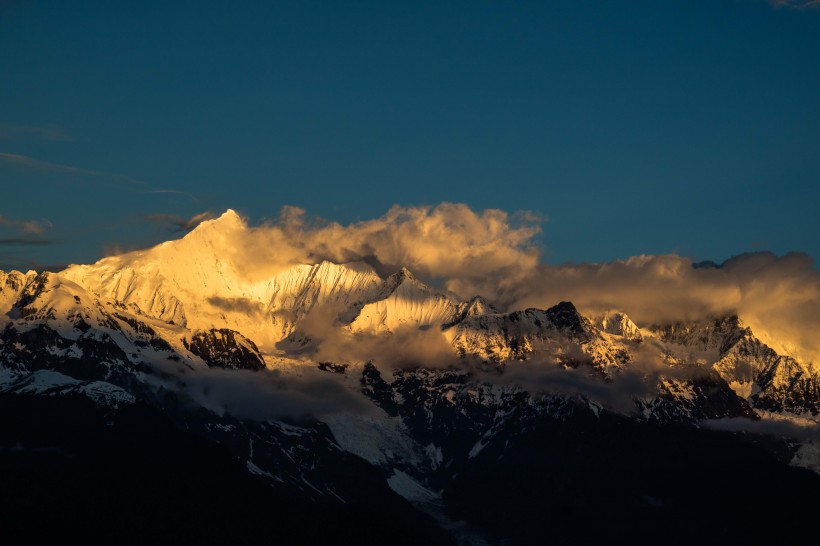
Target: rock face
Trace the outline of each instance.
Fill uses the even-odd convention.
[[[700,322],[671,324],[649,328],[661,340],[670,344],[669,354],[671,359],[679,359],[687,350],[690,360],[695,353],[697,359],[713,369],[740,397],[748,401],[755,407],[767,410],[799,414],[806,413],[817,415],[820,410],[820,374],[810,365],[801,363],[790,357],[780,355],[757,339],[751,330],[736,315]]]
[[[208,366],[232,369],[260,370],[265,368],[264,360],[255,344],[237,332],[226,329],[212,329],[205,332],[195,332],[190,342],[183,340],[185,347],[195,355],[200,357]]]
[[[465,300],[421,281],[405,268],[383,279],[366,262],[289,265],[251,276],[231,258],[235,235],[248,228],[230,211],[217,220],[205,222],[181,240],[57,273],[0,272],[0,404],[46,404],[48,400],[65,401],[81,418],[112,422],[131,412],[161,415],[168,426],[224,452],[248,477],[299,503],[365,507],[375,502],[388,520],[408,510],[414,515],[402,524],[427,526],[424,541],[449,541],[428,517],[412,511],[408,501],[448,528],[463,520],[457,539],[466,544],[487,539],[529,543],[515,532],[484,521],[486,507],[587,512],[608,488],[617,486],[624,509],[608,507],[609,513],[625,516],[630,509],[648,517],[660,509],[677,524],[691,498],[666,486],[681,462],[670,446],[668,464],[651,460],[659,479],[634,478],[645,490],[599,474],[610,462],[593,453],[596,449],[636,474],[647,461],[641,451],[623,455],[632,438],[640,448],[685,437],[692,445],[759,460],[760,483],[732,483],[743,496],[730,495],[735,507],[752,509],[753,487],[778,489],[766,480],[805,481],[814,499],[820,490],[812,475],[781,471],[791,459],[811,468],[814,445],[796,437],[774,440],[703,432],[710,424],[802,419],[801,427],[816,431],[820,400],[820,377],[811,364],[799,362],[764,345],[736,315],[639,327],[620,310],[588,319],[569,301],[548,308],[501,311],[478,295]],[[525,476],[538,474],[537,483],[567,496],[570,508],[532,493]],[[585,472],[599,476],[600,487],[587,483],[583,494],[561,482],[563,471],[581,480]],[[497,503],[506,482],[516,496],[505,505]],[[557,530],[579,519],[549,519]],[[481,474],[492,477],[486,490],[479,486]],[[7,446],[24,441],[9,432]],[[701,470],[712,477],[715,470],[703,462]],[[363,543],[385,543],[381,535]],[[598,437],[581,438],[585,429]],[[436,361],[424,360],[435,349]],[[697,459],[703,453],[683,450]]]

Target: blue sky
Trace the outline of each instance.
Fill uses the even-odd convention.
[[[476,209],[531,210],[545,217],[541,241],[546,262],[601,262],[633,255],[675,252],[699,260],[721,260],[749,250],[804,251],[819,257],[820,152],[820,9],[776,6],[765,0],[573,2],[242,2],[69,2],[20,0],[0,3],[0,269],[92,261],[113,250],[139,247],[177,236],[156,215],[190,216],[234,207],[255,222],[275,216],[282,205],[304,206],[309,213],[344,223],[381,216],[391,206],[463,202]]]

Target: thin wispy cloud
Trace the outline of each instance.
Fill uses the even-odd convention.
[[[71,142],[75,138],[62,128],[57,126],[25,125],[4,124],[0,122],[0,140],[16,140],[35,139],[53,141]]]
[[[204,221],[214,219],[215,215],[209,211],[206,211],[187,218],[172,214],[157,213],[144,215],[144,218],[150,221],[168,227],[173,232],[179,232],[188,231],[194,228]]]
[[[53,226],[49,220],[15,220],[8,218],[3,215],[0,215],[0,226],[3,226],[11,228],[25,234],[42,234]]]
[[[44,172],[66,174],[75,174],[104,179],[121,184],[134,185],[143,185],[145,182],[123,175],[102,171],[46,161],[20,154],[0,152],[0,161],[15,166]]]
[[[173,189],[157,189],[153,190],[150,190],[146,193],[159,194],[169,194],[178,195],[190,198],[194,202],[200,202],[200,199],[190,193],[179,190]]]
[[[820,9],[820,0],[769,0],[770,4],[779,8],[788,8],[800,10],[809,9]]]
[[[186,196],[198,203],[197,198],[189,193],[173,189],[155,189],[147,188],[148,184],[141,180],[121,174],[57,163],[44,160],[25,155],[6,152],[0,152],[0,164],[5,164],[13,167],[47,173],[74,175],[86,176],[97,180],[102,183],[106,183],[146,193],[163,194],[177,194]]]

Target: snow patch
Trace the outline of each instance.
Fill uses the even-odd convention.
[[[480,439],[471,449],[468,455],[469,458],[471,459],[477,456],[483,449],[487,444]]]
[[[393,474],[387,481],[390,488],[398,494],[411,502],[432,503],[440,499],[439,495],[431,491],[407,474],[399,470],[394,469]]]
[[[101,381],[95,381],[81,387],[80,391],[87,396],[98,405],[104,405],[116,408],[122,405],[129,405],[136,402],[136,398],[132,395],[121,388],[109,383]]]
[[[820,445],[818,445],[813,442],[807,442],[799,447],[790,463],[790,465],[808,469],[820,474]]]
[[[377,466],[386,466],[390,463],[398,461],[416,466],[422,461],[422,451],[420,447],[410,436],[400,418],[390,418],[385,413],[383,418],[375,418],[366,416],[346,415],[334,415],[327,417],[325,421],[332,433],[338,445],[344,450],[354,454]]]

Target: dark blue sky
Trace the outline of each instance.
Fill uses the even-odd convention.
[[[547,261],[604,261],[644,253],[675,253],[719,261],[747,250],[804,251],[819,257],[820,151],[820,9],[775,8],[767,0],[502,2],[282,2],[22,1],[0,3],[0,268],[96,260],[107,249],[141,246],[176,236],[143,215],[164,213],[187,217],[206,210],[237,209],[256,221],[274,215],[283,204],[303,206],[312,214],[343,222],[380,216],[394,203],[406,205],[464,202],[477,209],[532,210],[547,217],[542,240]]]

